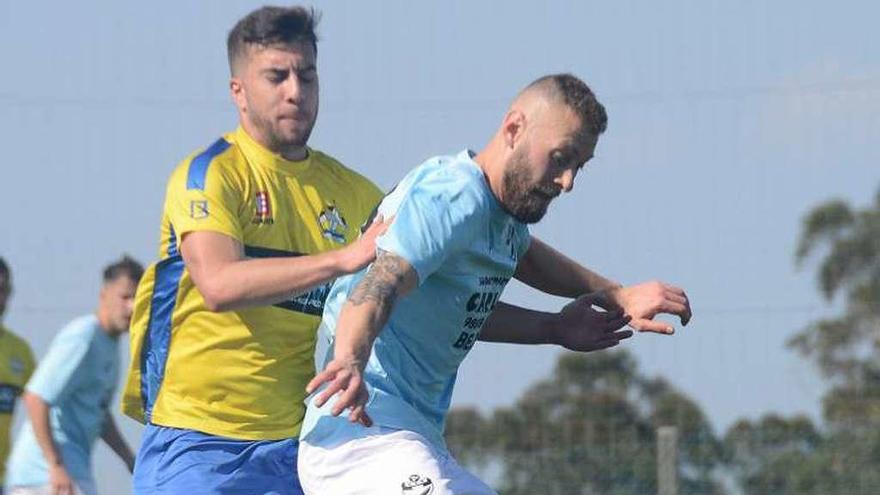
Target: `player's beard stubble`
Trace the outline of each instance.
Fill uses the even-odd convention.
[[[522,223],[531,224],[536,223],[541,220],[546,213],[550,203],[559,193],[558,189],[550,187],[542,187],[534,183],[531,177],[531,168],[528,160],[527,149],[521,149],[513,155],[504,172],[502,179],[503,199],[502,204],[505,210]]]

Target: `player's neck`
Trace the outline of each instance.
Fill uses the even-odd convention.
[[[481,169],[489,187],[496,199],[501,202],[503,198],[502,192],[503,164],[502,155],[497,142],[493,139],[485,148],[476,155],[473,159]]]

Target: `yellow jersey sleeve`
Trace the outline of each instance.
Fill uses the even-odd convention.
[[[242,195],[236,188],[239,183],[235,181],[234,172],[228,167],[224,167],[225,155],[234,153],[227,141],[221,138],[204,151],[184,161],[175,171],[170,179],[166,193],[165,211],[177,237],[177,245],[185,233],[196,231],[213,231],[227,235],[241,242],[243,238],[242,226],[238,222],[238,212],[241,207]]]

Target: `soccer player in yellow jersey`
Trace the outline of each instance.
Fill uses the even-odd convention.
[[[122,406],[125,413],[147,424],[133,474],[136,494],[254,493],[301,494],[296,471],[299,432],[304,413],[305,386],[314,374],[315,335],[331,280],[360,269],[375,259],[375,237],[385,230],[385,222],[376,222],[359,235],[382,194],[370,181],[306,144],[319,111],[315,12],[302,8],[261,7],[238,22],[228,36],[231,95],[239,113],[240,127],[184,160],[169,177],[161,226],[160,261],[148,269],[137,291],[131,330],[131,361]]]
[[[0,257],[0,495],[3,491],[6,461],[10,450],[10,432],[13,412],[17,399],[34,370],[35,362],[31,349],[27,343],[4,326],[2,320],[5,313],[6,304],[12,291],[11,271],[4,259]]]

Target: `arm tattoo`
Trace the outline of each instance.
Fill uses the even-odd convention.
[[[350,295],[348,300],[354,305],[360,305],[370,301],[377,303],[380,309],[380,318],[384,321],[397,299],[400,287],[403,283],[407,267],[405,261],[396,255],[380,249],[375,261]]]

